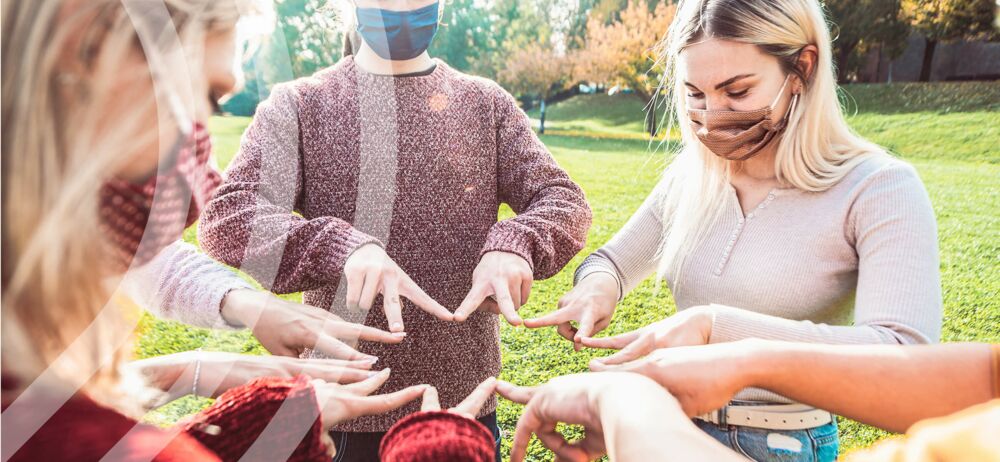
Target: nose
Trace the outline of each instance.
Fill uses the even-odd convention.
[[[728,101],[720,94],[718,95],[714,94],[710,95],[706,94],[705,98],[706,110],[710,111],[721,110],[729,110]]]

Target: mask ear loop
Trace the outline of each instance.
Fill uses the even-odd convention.
[[[780,99],[783,94],[789,80],[792,74],[787,74],[780,89],[778,93],[772,102],[769,106],[770,109],[773,110],[775,106]]]

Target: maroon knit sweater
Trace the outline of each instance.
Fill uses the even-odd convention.
[[[426,76],[394,77],[365,73],[349,57],[313,76],[275,87],[269,99],[261,104],[222,185],[200,219],[199,238],[207,253],[254,276],[265,287],[279,293],[305,291],[305,303],[334,311],[342,317],[387,330],[380,297],[369,313],[347,313],[344,307],[345,283],[341,282],[343,265],[353,250],[364,243],[377,243],[431,296],[454,311],[470,290],[473,271],[485,251],[506,251],[527,259],[537,280],[553,276],[583,247],[592,216],[582,191],[557,164],[533,132],[529,120],[510,95],[492,81],[463,74],[438,61],[435,71]],[[487,377],[499,374],[500,365],[498,316],[479,310],[463,323],[442,322],[405,301],[403,315],[408,337],[399,345],[359,342],[358,349],[381,358],[378,366],[392,368],[393,374],[381,392],[394,391],[413,384],[428,383],[439,388],[442,407],[453,407]],[[418,402],[386,415],[365,417],[338,427],[343,431],[385,431],[399,418],[417,410]],[[507,203],[518,216],[497,223],[500,203]],[[482,409],[483,416],[495,409],[495,398]]]

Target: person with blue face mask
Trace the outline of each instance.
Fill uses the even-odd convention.
[[[389,346],[361,340],[356,349],[378,359],[372,368],[393,370],[381,393],[424,382],[439,390],[441,408],[453,408],[482,382],[500,374],[499,314],[514,327],[524,324],[517,310],[527,302],[533,281],[556,275],[584,245],[592,214],[581,189],[555,161],[533,131],[528,118],[511,95],[491,80],[465,74],[428,55],[443,4],[425,0],[359,0],[346,4],[345,58],[312,76],[275,86],[268,100],[261,103],[217,194],[206,208],[199,225],[199,241],[208,254],[253,276],[265,287],[279,293],[304,292],[304,302],[329,310],[346,320],[405,336],[403,341]],[[347,422],[334,428],[335,461],[378,461],[380,444],[392,425],[420,408],[415,402],[389,414]],[[500,433],[497,426],[495,397],[491,395],[474,417],[493,434],[499,459]],[[518,215],[498,222],[499,205],[506,204]]]
[[[357,31],[369,47],[382,59],[398,61],[411,60],[423,54],[429,47],[438,27],[440,6],[438,1],[411,11],[397,11],[379,8],[364,8],[360,7],[356,8]]]

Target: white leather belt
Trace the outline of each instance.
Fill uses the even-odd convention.
[[[802,430],[814,428],[830,423],[833,418],[829,412],[800,404],[781,404],[777,405],[728,405],[716,411],[701,415],[694,418],[718,425],[732,425],[774,430]]]

